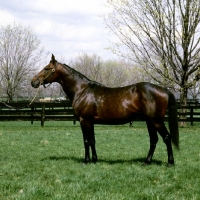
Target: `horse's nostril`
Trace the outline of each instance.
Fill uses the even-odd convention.
[[[39,81],[35,80],[37,81],[32,80],[31,83],[32,87],[37,88],[38,88],[39,84]]]
[[[34,86],[34,84],[35,86],[34,81],[31,81],[31,85]]]

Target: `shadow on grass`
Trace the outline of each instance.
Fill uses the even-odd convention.
[[[96,162],[100,163],[115,164],[130,163],[130,164],[137,163],[141,163],[141,165],[143,165],[145,161],[146,158],[137,158],[135,159],[118,159],[114,160],[102,159],[98,159],[98,161]],[[67,157],[68,156],[52,156],[45,158],[40,161],[51,160],[57,161],[62,160],[72,160],[79,163],[83,163],[83,158],[79,158],[71,156]],[[158,165],[162,165],[163,162],[159,160],[153,159],[151,164]]]

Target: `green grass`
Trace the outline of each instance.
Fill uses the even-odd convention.
[[[200,136],[199,130],[200,124],[195,122],[195,125],[180,129],[180,151],[174,150],[174,155],[176,164],[175,167],[167,168],[166,165],[167,157],[166,148],[160,137],[153,159],[152,165],[146,166],[141,166],[147,154],[149,147],[149,139],[146,127],[142,122],[134,123],[131,129],[128,125],[120,126],[96,126],[95,129],[97,145],[96,145],[99,162],[95,164],[81,165],[84,157],[84,152],[81,129],[78,124],[74,126],[72,122],[45,122],[45,127],[41,128],[39,122],[30,125],[30,122],[0,122],[0,199],[3,200],[42,200],[46,199],[57,200],[87,200],[126,200],[130,199],[139,200],[167,200],[171,199],[188,200],[195,200],[200,199],[199,181],[200,179],[200,150],[199,146]]]

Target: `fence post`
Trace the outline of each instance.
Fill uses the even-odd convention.
[[[193,108],[190,108],[190,115],[191,125],[193,125]]]
[[[31,112],[32,110],[31,115],[31,124],[33,124],[33,117],[34,107],[31,107]]]
[[[45,104],[42,105],[41,118],[41,126],[43,127],[44,126],[45,118]]]

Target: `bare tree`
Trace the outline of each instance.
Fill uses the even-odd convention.
[[[190,88],[189,88],[188,92],[190,96],[193,100],[197,99],[200,94],[200,82],[199,81],[197,82]]]
[[[101,57],[100,57],[95,54],[91,55],[91,56],[86,53],[82,53],[73,60],[71,60],[71,64],[73,68],[80,72],[92,80],[98,80],[98,77],[100,73],[101,66],[103,61],[102,61]]]
[[[5,27],[0,27],[0,74],[1,96],[7,97],[8,101],[12,101],[14,96],[18,95],[24,91],[27,86],[27,80],[30,73],[37,69],[37,65],[41,60],[42,56],[44,56],[44,49],[40,47],[40,42],[36,35],[32,32],[30,28],[26,28],[19,25],[14,24],[13,26],[9,25]]]
[[[105,17],[105,21],[110,30],[118,37],[119,43],[114,46],[113,50],[123,56],[130,59],[142,67],[151,78],[158,83],[163,84],[166,86],[178,88],[180,92],[180,101],[182,105],[186,105],[188,89],[195,85],[199,78],[200,68],[200,39],[199,35],[200,27],[200,0],[115,0],[108,0],[107,3],[112,9],[109,15]]]
[[[83,74],[87,77],[104,85],[110,87],[119,87],[123,86],[137,82],[136,80],[139,80],[142,74],[142,72],[141,71],[137,71],[130,62],[123,60],[119,61],[113,60],[107,60],[105,61],[95,54],[91,55],[91,56],[85,53],[83,53],[73,60],[71,60],[71,64],[70,65],[75,69]]]
[[[103,65],[101,77],[101,82],[105,85],[111,87],[120,87],[126,84],[127,76],[129,74],[125,74],[127,73],[127,70],[123,62],[112,60],[107,60],[109,61],[105,61]]]
[[[102,83],[107,86],[112,87],[120,87],[125,86],[131,84],[133,84],[142,80],[148,80],[144,78],[143,77],[143,73],[139,70],[136,69],[138,68],[131,63],[131,62],[124,60],[117,60],[119,61],[113,60],[108,60],[103,62],[101,73],[101,83]]]

